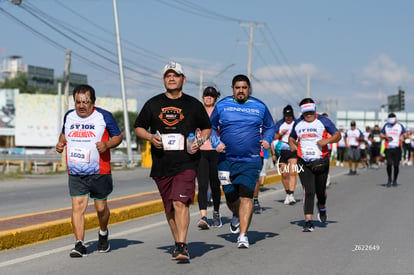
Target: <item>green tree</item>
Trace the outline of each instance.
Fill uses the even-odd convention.
[[[38,94],[56,94],[57,89],[57,85],[55,85],[55,89],[47,89],[31,87],[27,85],[27,74],[22,72],[20,72],[13,78],[7,78],[2,82],[0,84],[0,88],[3,89],[19,89],[19,93]]]
[[[139,143],[140,145],[141,140],[136,137],[134,129],[135,129],[134,126],[135,121],[138,114],[139,113],[135,112],[128,111],[129,128],[130,130],[131,142],[135,138],[138,149],[140,148]],[[126,136],[125,133],[125,128],[124,115],[123,111],[116,111],[118,112],[114,112],[113,115],[121,131],[124,138],[124,140]]]
[[[35,93],[29,89],[27,85],[27,77],[26,73],[18,73],[16,77],[12,78],[7,78],[0,84],[0,88],[5,89],[19,89],[19,92],[22,93]]]

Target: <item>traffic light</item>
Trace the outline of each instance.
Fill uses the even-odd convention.
[[[398,93],[398,97],[399,107],[400,111],[404,111],[405,109],[405,91],[404,91],[401,89],[399,89]]]

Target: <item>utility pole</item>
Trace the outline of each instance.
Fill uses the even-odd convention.
[[[120,74],[121,90],[123,106],[124,122],[126,139],[126,143],[128,160],[128,167],[133,167],[134,163],[133,162],[132,156],[131,141],[129,124],[129,120],[127,104],[125,89],[124,78],[122,58],[121,45],[118,20],[117,4],[116,0],[113,0],[114,16],[117,44],[118,54],[119,70]]]
[[[71,57],[71,51],[72,50],[68,49],[66,51],[66,62],[64,80],[65,80],[64,99],[64,108],[63,112],[65,113],[68,111],[69,107],[69,101],[68,96],[69,98],[70,79],[70,75]]]
[[[264,25],[251,22],[250,24],[238,24],[242,27],[249,27],[250,29],[249,33],[248,52],[247,72],[247,76],[250,80],[251,79],[251,75],[252,57],[252,53],[253,45],[258,43],[254,43],[253,40],[254,28],[257,27],[264,27]]]
[[[67,48],[66,53],[66,61],[64,79],[65,83],[64,94],[63,115],[64,113],[65,115],[69,108],[69,101],[68,96],[69,98],[70,78],[71,54],[71,50]],[[67,169],[66,162],[66,151],[67,147],[65,145],[63,153],[61,155],[61,163],[60,170],[65,170]],[[61,83],[59,83],[58,90],[59,104],[61,107],[60,97],[61,99]],[[59,116],[62,114],[61,109],[60,107],[58,108]],[[60,121],[59,125],[63,121]]]
[[[308,98],[312,97],[310,95],[310,76],[308,72],[307,77],[307,87],[306,92],[307,90],[306,97]]]
[[[327,99],[326,104],[326,111],[330,118],[331,116],[331,110],[332,110],[331,106],[333,105],[337,106],[338,105],[338,101],[335,99]]]
[[[203,88],[203,72],[204,71],[200,70],[200,78],[199,82],[200,80],[199,89],[199,99],[202,100]]]

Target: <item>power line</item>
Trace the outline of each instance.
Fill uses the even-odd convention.
[[[33,34],[39,37],[47,42],[60,51],[66,51],[66,47],[45,35],[39,31],[22,21],[2,8],[0,6],[0,12],[7,16],[11,19],[30,31]],[[118,75],[118,72],[109,69],[88,58],[77,53],[72,51],[73,57],[80,61],[90,65],[94,68],[107,73]],[[137,80],[138,79],[128,77],[128,79],[139,83],[147,85],[151,87],[158,87],[154,85]]]
[[[284,59],[286,63],[289,67],[290,69],[294,74],[295,75],[298,82],[302,87],[302,88],[306,89],[306,85],[303,84],[300,77],[299,78],[295,70],[289,65],[290,63],[287,58],[282,49],[279,45],[275,37],[269,27],[265,29],[269,32],[272,39],[272,40],[278,49]]]

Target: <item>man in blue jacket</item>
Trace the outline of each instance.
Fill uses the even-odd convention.
[[[269,145],[272,141],[275,133],[273,119],[268,109],[264,103],[256,98],[251,97],[251,86],[249,78],[244,75],[236,75],[232,81],[233,96],[228,96],[217,103],[210,118],[212,123],[212,130],[211,141],[213,146],[226,159],[219,162],[219,175],[225,195],[227,204],[233,215],[230,225],[231,232],[239,235],[237,242],[238,248],[249,248],[249,243],[247,233],[251,221],[253,206],[253,194],[258,177],[262,167],[262,159],[260,155],[261,147],[268,149]]]

